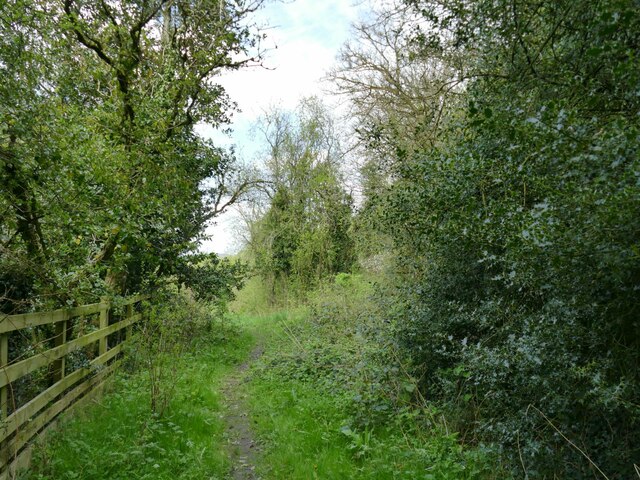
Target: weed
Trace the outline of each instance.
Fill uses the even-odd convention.
[[[172,378],[176,385],[162,417],[150,410],[151,381],[148,369],[129,375],[122,374],[113,380],[104,398],[67,418],[37,446],[30,471],[24,474],[23,480],[65,480],[69,479],[114,480],[145,479],[163,480],[190,479],[222,479],[231,466],[224,452],[224,426],[220,416],[222,410],[219,389],[222,378],[242,359],[247,355],[252,343],[252,338],[229,325],[223,333],[218,326],[217,335],[211,334],[208,342],[200,340],[199,347],[172,359],[176,374]]]
[[[261,472],[264,478],[311,479],[471,479],[508,478],[494,471],[495,462],[482,448],[461,445],[456,434],[449,431],[435,407],[418,402],[415,381],[405,374],[397,359],[390,363],[390,356],[381,354],[369,323],[375,316],[367,297],[371,291],[370,282],[358,275],[340,275],[334,285],[328,285],[311,295],[309,308],[290,313],[284,312],[252,320],[250,328],[262,337],[266,350],[259,364],[253,369],[250,382],[245,386],[253,420],[264,445]]]

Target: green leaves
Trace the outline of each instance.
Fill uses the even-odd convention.
[[[270,148],[265,161],[267,169],[264,176],[270,183],[264,203],[265,213],[251,225],[251,235],[250,246],[260,273],[273,282],[290,280],[304,292],[328,275],[350,270],[354,260],[352,241],[348,232],[351,224],[352,199],[345,189],[340,164],[343,154],[330,112],[316,97],[303,100],[295,112],[272,111],[266,114],[260,127]]]
[[[181,258],[197,249],[207,222],[219,212],[220,199],[230,197],[233,204],[251,184],[239,179],[234,157],[197,136],[192,129],[196,122],[225,123],[231,103],[222,89],[211,80],[224,68],[239,68],[253,36],[244,19],[259,3],[241,6],[227,1],[224,20],[220,15],[219,1],[173,2],[171,9],[163,8],[164,2],[125,1],[119,4],[73,0],[57,3],[13,0],[0,6],[3,36],[0,42],[0,69],[4,80],[0,88],[0,176],[3,184],[14,187],[0,191],[3,220],[0,226],[2,283],[10,299],[3,308],[9,311],[26,299],[26,292],[13,285],[30,285],[29,292],[54,305],[75,301],[91,301],[104,292],[119,294],[149,288],[176,273]],[[9,265],[8,258],[23,267],[20,275]]]
[[[519,475],[524,461],[529,477],[589,477],[591,465],[551,432],[543,417],[531,414],[530,404],[543,411],[610,476],[630,477],[640,438],[637,412],[630,404],[640,393],[640,382],[627,366],[637,364],[640,341],[636,311],[640,265],[634,252],[640,232],[640,203],[638,150],[640,65],[636,53],[640,18],[636,2],[626,0],[599,2],[459,1],[409,2],[421,18],[412,59],[415,63],[434,61],[428,35],[439,35],[440,58],[454,59],[451,85],[458,85],[456,108],[446,108],[434,142],[411,131],[394,131],[394,121],[385,117],[375,131],[387,132],[368,144],[368,156],[384,164],[382,188],[369,190],[365,210],[369,224],[392,239],[397,283],[382,290],[380,302],[397,322],[398,339],[413,359],[422,394],[440,403],[459,424],[462,436],[492,443],[503,452]],[[441,70],[420,85],[423,99],[432,99],[432,86],[441,80]],[[407,116],[405,123],[419,122],[419,115]]]

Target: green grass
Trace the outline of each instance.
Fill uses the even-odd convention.
[[[353,393],[339,384],[324,381],[306,372],[305,351],[311,342],[322,342],[320,338],[310,338],[316,331],[308,329],[307,311],[301,309],[291,313],[283,312],[262,317],[238,317],[238,321],[246,326],[265,345],[265,353],[252,370],[250,382],[244,385],[249,403],[250,414],[263,448],[259,471],[263,479],[443,479],[456,479],[496,478],[489,473],[488,463],[481,453],[461,446],[454,435],[432,428],[416,428],[416,417],[409,412],[388,424],[375,426],[358,432],[351,424],[351,412]]]
[[[220,385],[226,374],[247,356],[254,339],[245,332],[228,336],[223,342],[211,345],[205,342],[198,352],[176,360],[178,364],[175,395],[162,418],[155,418],[151,413],[147,377],[142,373],[120,377],[113,381],[109,391],[100,402],[73,414],[48,436],[43,444],[39,445],[31,468],[25,479],[48,479],[52,480],[79,479],[100,480],[163,479],[222,479],[231,466],[225,452],[224,426],[221,415]]]
[[[247,372],[249,382],[240,382],[239,387],[261,448],[256,469],[264,480],[351,479],[402,479],[449,480],[507,478],[488,473],[490,464],[479,450],[460,445],[455,435],[443,430],[438,422],[425,423],[425,413],[411,408],[382,414],[368,423],[362,424],[362,404],[357,403],[354,388],[369,387],[369,383],[352,383],[359,378],[353,371],[366,349],[371,347],[363,337],[353,334],[350,325],[369,287],[354,277],[361,285],[342,287],[332,296],[330,291],[318,294],[326,316],[314,324],[309,307],[259,315],[255,309],[260,305],[241,300],[229,325],[217,328],[191,353],[176,360],[175,395],[161,419],[151,415],[148,379],[144,372],[118,376],[98,404],[92,404],[66,419],[37,447],[34,462],[24,480],[109,479],[205,480],[226,478],[231,467],[223,415],[222,385],[241,362],[245,361],[256,344],[264,347],[264,353]]]
[[[262,462],[262,472],[266,478],[309,479],[315,478],[330,479],[355,478],[358,466],[350,457],[347,443],[339,435],[342,419],[339,404],[333,397],[318,394],[312,386],[297,382],[277,382],[272,379],[256,381],[251,385],[251,409],[259,433],[264,440],[266,446]]]
[[[418,449],[414,440],[407,441],[400,430],[383,429],[360,432],[353,432],[346,426],[345,403],[339,398],[318,390],[312,385],[294,381],[282,382],[260,380],[250,389],[253,394],[252,411],[258,431],[267,445],[261,463],[261,472],[266,479],[385,479],[449,479],[454,480],[484,478],[490,478],[481,458],[471,452],[466,452],[455,442],[455,436],[433,435],[422,443]]]

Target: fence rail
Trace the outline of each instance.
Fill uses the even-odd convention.
[[[0,480],[13,479],[16,471],[28,464],[30,453],[30,442],[62,412],[103,386],[104,380],[116,369],[120,362],[118,358],[124,347],[124,342],[130,338],[132,325],[142,318],[140,302],[149,297],[135,296],[114,304],[105,299],[99,303],[45,312],[0,316]],[[10,357],[11,336],[36,327],[43,327],[47,325],[54,326],[55,335],[50,339],[53,343],[52,347],[23,359]],[[14,384],[24,377],[37,371],[46,366],[50,385],[20,406],[15,403]],[[67,373],[67,356],[83,349],[94,349],[97,345],[97,355],[71,372]],[[97,330],[78,334],[71,338],[74,329],[72,323],[98,313]],[[123,309],[123,313],[117,319],[113,314],[114,306]],[[126,338],[108,339],[124,329]]]

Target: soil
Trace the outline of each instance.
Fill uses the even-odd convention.
[[[248,414],[246,402],[246,396],[243,392],[242,383],[246,381],[246,374],[251,364],[257,360],[263,353],[263,347],[259,345],[252,350],[248,360],[243,363],[229,376],[222,389],[226,405],[224,417],[226,425],[226,432],[233,466],[228,478],[234,480],[260,480],[260,476],[256,472],[257,460],[260,454],[260,447],[256,440]]]

